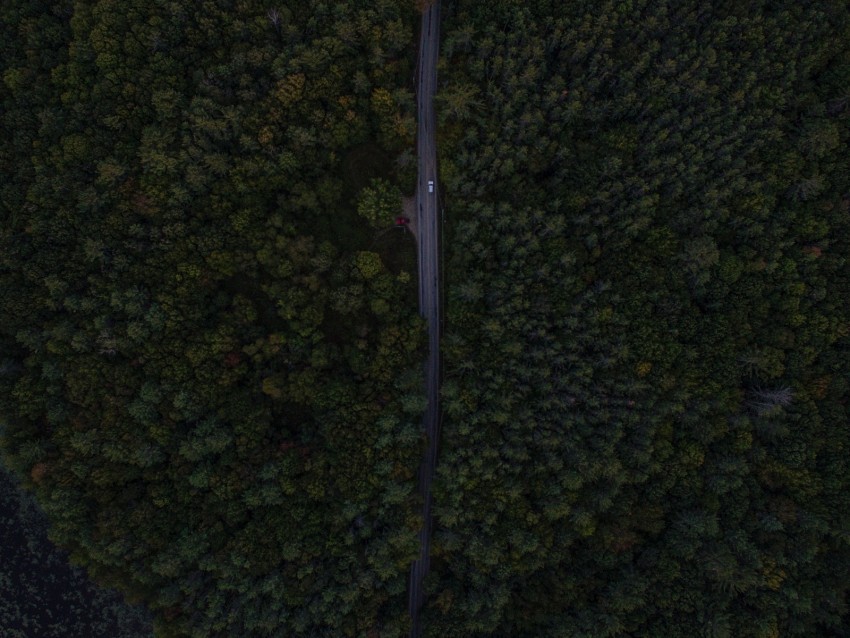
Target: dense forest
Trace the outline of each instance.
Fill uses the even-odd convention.
[[[717,637],[842,636],[850,635],[850,433],[847,402],[850,365],[850,169],[850,8],[844,1],[782,1],[472,2],[451,2],[443,20],[439,149],[446,204],[447,317],[442,438],[435,490],[435,536],[427,621],[431,636],[577,637]]]
[[[409,1],[322,3],[209,0],[192,4],[168,0],[8,0],[0,8],[2,58],[0,184],[0,404],[4,461],[35,494],[51,521],[49,536],[99,583],[122,590],[130,602],[144,602],[154,613],[157,636],[403,635],[407,621],[406,582],[421,522],[414,475],[421,456],[423,324],[416,309],[415,255],[409,234],[373,212],[413,179],[414,99],[412,92],[417,13]]]
[[[441,188],[445,201],[445,317],[442,439],[435,483],[433,551],[423,623],[427,637],[527,638],[844,636],[850,634],[850,169],[850,9],[843,0],[453,1],[444,3],[437,106]],[[417,314],[414,241],[392,218],[414,183],[416,8],[411,0],[271,3],[259,0],[5,0],[0,6],[0,443],[4,461],[50,518],[49,538],[95,581],[150,609],[157,637],[258,636],[397,637],[408,633],[406,586],[422,520],[415,485],[422,449],[424,326]],[[2,609],[6,617],[36,613],[24,605]]]

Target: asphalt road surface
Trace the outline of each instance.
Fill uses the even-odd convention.
[[[439,39],[440,3],[436,0],[422,15],[417,79],[417,132],[418,178],[416,197],[420,313],[427,320],[429,337],[429,352],[426,364],[426,391],[428,403],[423,421],[428,443],[419,472],[419,490],[423,497],[423,527],[420,532],[420,555],[412,564],[409,585],[409,608],[412,621],[411,638],[421,638],[420,612],[424,601],[423,581],[429,569],[431,533],[431,488],[436,461],[440,421],[439,398],[440,370],[440,322],[438,198],[438,182],[435,132],[436,124],[433,103],[436,86]]]

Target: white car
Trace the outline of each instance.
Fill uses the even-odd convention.
[[[434,191],[434,182],[433,180],[429,180],[428,183],[428,191],[429,193],[433,193]]]

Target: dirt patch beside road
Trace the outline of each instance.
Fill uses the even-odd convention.
[[[416,204],[416,200],[415,196],[402,198],[402,208],[403,210],[402,215],[410,220],[407,226],[408,230],[413,234],[415,240],[417,237],[417,227]]]

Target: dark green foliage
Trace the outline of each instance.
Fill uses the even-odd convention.
[[[427,621],[428,635],[529,637],[845,635],[850,629],[848,606],[850,481],[848,419],[850,173],[847,169],[850,60],[850,12],[844,2],[631,2],[455,2],[445,19],[440,155],[450,221],[442,440],[435,495],[435,544]]]
[[[850,508],[848,401],[850,184],[846,152],[850,138],[850,12],[844,1],[447,2],[438,103],[441,171],[448,212],[442,437],[435,492],[435,530],[425,627],[429,636],[526,638],[847,636]],[[407,632],[405,584],[421,521],[414,486],[421,450],[423,329],[415,312],[410,238],[392,225],[392,201],[412,185],[414,12],[411,2],[303,2],[127,0],[9,0],[0,7],[0,429],[4,459],[36,495],[52,522],[50,536],[98,581],[153,609],[158,636],[401,636]]]
[[[118,588],[155,611],[158,636],[402,635],[406,625],[406,572],[417,550],[418,510],[414,474],[420,455],[422,324],[411,301],[412,273],[388,268],[371,248],[376,234],[356,217],[361,177],[352,177],[345,158],[369,148],[368,177],[393,178],[395,158],[412,143],[412,96],[405,86],[412,72],[415,14],[408,2],[280,3],[208,1],[192,4],[157,0],[32,2],[11,0],[0,9],[2,52],[0,186],[0,407],[3,451],[10,467],[33,489],[52,522],[50,537],[99,583]]]

